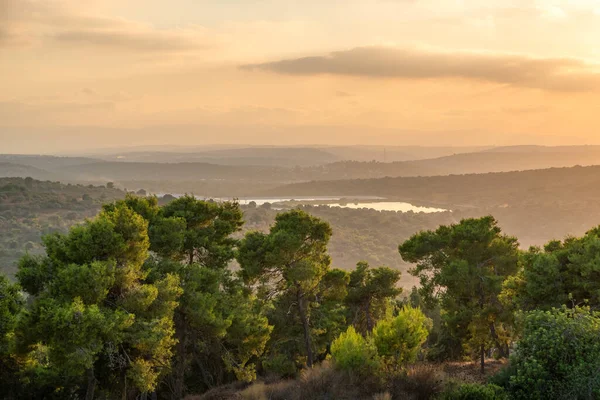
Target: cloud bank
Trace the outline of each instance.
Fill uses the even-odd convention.
[[[456,52],[452,53],[379,47],[359,47],[349,50],[333,52],[327,55],[282,60],[258,64],[243,65],[242,69],[268,71],[282,74],[301,75],[312,75],[323,74],[356,76],[374,78],[428,79],[441,78],[456,78],[483,81],[520,87],[559,91],[581,91],[600,89],[600,72],[593,66],[576,59],[566,58],[534,58],[520,55]]]

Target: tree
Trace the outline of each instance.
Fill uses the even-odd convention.
[[[275,310],[284,310],[289,314],[293,309],[301,327],[307,366],[311,368],[315,360],[313,337],[311,330],[311,315],[319,303],[318,294],[326,292],[331,289],[323,284],[329,281],[323,279],[330,274],[330,258],[327,252],[327,244],[332,233],[329,224],[300,210],[293,210],[277,215],[275,223],[268,234],[257,232],[248,233],[240,246],[237,258],[241,268],[241,274],[249,285],[260,284],[259,293],[267,299],[275,299]],[[277,318],[274,314],[270,320],[277,319],[275,324],[275,337],[280,328],[296,329],[298,325],[290,324],[290,319],[279,313]],[[335,280],[333,275],[329,275],[330,282],[336,289],[331,293],[340,294],[339,286],[346,282],[345,274],[335,273]]]
[[[339,335],[333,342],[331,346],[331,353],[336,367],[343,370],[360,374],[365,374],[372,373],[378,366],[377,350],[374,345],[370,337],[365,338],[361,334],[356,332],[353,326],[349,326],[347,330]]]
[[[570,309],[564,307],[547,311],[539,310],[528,312],[523,315],[523,333],[509,367],[510,377],[507,383],[507,388],[513,399],[592,399],[600,397],[600,343],[598,339],[600,332],[600,314],[589,309],[577,307]]]
[[[451,347],[445,350],[451,356],[461,356],[463,345],[468,345],[474,353],[479,355],[483,372],[486,350],[493,346],[497,348],[501,356],[507,356],[512,315],[500,302],[498,296],[501,292],[503,281],[517,271],[518,243],[516,239],[502,234],[496,220],[492,216],[476,219],[466,219],[455,225],[439,227],[436,231],[429,231],[418,233],[402,244],[399,249],[403,259],[417,265],[410,273],[419,277],[421,285],[420,292],[427,304],[432,305],[439,301],[444,312],[443,328],[451,340],[445,343]]]
[[[507,304],[511,304],[515,309],[526,310],[532,310],[537,309],[548,310],[566,305],[570,306],[587,304],[594,309],[600,308],[600,227],[587,232],[584,236],[579,238],[571,237],[563,241],[552,241],[545,245],[543,249],[533,247],[521,257],[521,267],[517,275],[506,282],[503,296]]]
[[[237,202],[230,202],[220,203],[196,200],[193,196],[187,195],[174,200],[162,208],[161,215],[165,218],[178,218],[186,222],[183,245],[180,252],[181,257],[186,257],[188,264],[198,263],[204,265],[208,265],[214,268],[224,268],[234,257],[234,247],[237,241],[230,236],[240,230],[243,224],[243,217],[242,212]]]
[[[17,377],[18,365],[11,348],[14,337],[14,332],[17,322],[17,318],[22,309],[24,303],[24,299],[21,295],[19,286],[10,283],[6,277],[0,275],[0,383],[0,397],[7,398],[11,395],[16,394],[19,386]]]
[[[92,399],[97,389],[107,394],[118,388],[124,398],[154,391],[161,375],[168,371],[174,343],[173,314],[180,292],[178,277],[170,274],[153,283],[146,282],[142,266],[148,256],[147,221],[123,203],[102,211],[97,218],[71,230],[67,235],[55,234],[44,238],[47,256],[42,258],[26,257],[21,260],[17,276],[22,286],[34,299],[19,322],[17,333],[21,350],[26,357],[43,348],[48,360],[45,369],[61,377],[58,381],[50,379],[46,384],[65,387],[64,376],[73,388],[84,387],[85,399]]]
[[[256,301],[226,267],[232,259],[237,242],[232,236],[243,225],[242,214],[237,203],[220,203],[201,201],[189,195],[176,199],[166,206],[159,207],[156,197],[142,198],[128,195],[123,203],[135,210],[149,222],[150,250],[156,255],[144,265],[150,282],[159,281],[170,274],[178,276],[183,292],[174,316],[176,344],[172,371],[164,380],[167,393],[174,399],[182,399],[187,390],[203,391],[209,388],[226,382],[228,373],[233,373],[238,379],[247,381],[255,379],[255,366],[252,360],[261,355],[271,330]],[[104,207],[109,209],[115,205]]]
[[[375,327],[372,334],[375,347],[384,364],[389,368],[395,369],[401,366],[415,361],[422,346],[427,339],[431,325],[431,321],[418,309],[408,306],[404,306],[400,311],[396,317],[391,318],[380,321]]]
[[[389,300],[399,296],[403,289],[396,287],[402,273],[386,267],[371,269],[368,263],[364,262],[359,262],[355,270],[350,273],[350,279],[348,287],[348,295],[346,300],[354,326],[358,328],[364,334],[370,333],[375,325],[380,319],[385,318]]]

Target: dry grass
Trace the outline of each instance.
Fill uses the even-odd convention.
[[[440,364],[418,363],[408,368],[406,372],[392,377],[386,377],[385,382],[378,377],[366,378],[359,378],[337,370],[327,361],[310,369],[303,370],[297,380],[270,380],[257,382],[249,386],[237,385],[229,385],[214,389],[201,396],[187,397],[186,400],[302,400],[306,399],[317,400],[390,400],[394,399],[419,400],[428,400],[433,399],[442,392],[449,382],[484,383],[490,375],[495,373],[504,366],[505,362],[491,360],[486,363],[486,374],[482,375],[477,364],[469,362],[460,362]]]
[[[408,368],[405,375],[399,375],[390,380],[390,390],[394,399],[403,399],[426,400],[433,398],[443,391],[446,379],[446,375],[440,366],[435,364],[416,364]]]
[[[244,388],[244,384],[235,383],[232,384],[221,386],[213,389],[207,392],[202,395],[194,395],[186,396],[184,400],[230,400],[242,399],[240,392]]]
[[[380,393],[376,394],[373,396],[373,400],[392,400],[392,397],[390,393],[388,392],[383,392],[385,393]]]
[[[498,373],[500,369],[507,365],[508,360],[500,360],[488,359],[485,363],[485,371],[482,375],[480,371],[480,366],[478,363],[470,362],[449,362],[443,364],[443,369],[449,378],[458,381],[466,383],[486,383],[489,377]]]

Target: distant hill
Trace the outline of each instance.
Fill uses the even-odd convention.
[[[436,146],[428,147],[430,146],[333,146],[323,148],[327,151],[342,160],[355,161],[364,161],[393,162],[429,159],[459,154],[483,151],[489,149],[489,147],[482,147],[464,146],[460,147]]]
[[[426,159],[470,152],[475,152],[487,149],[490,147],[451,147],[403,146],[376,146],[355,145],[351,146],[293,146],[289,147],[273,146],[238,146],[220,147],[216,146],[192,147],[177,146],[128,148],[120,151],[115,149],[100,151],[94,157],[109,161],[154,162],[170,163],[189,162],[204,162],[223,165],[258,165],[281,166],[315,166],[340,161],[364,161],[393,162]]]
[[[101,156],[103,160],[112,161],[169,163],[193,163],[198,162],[225,165],[279,166],[286,167],[322,165],[339,160],[337,156],[325,150],[307,147],[253,147],[251,148],[219,149],[207,151],[179,151],[175,152],[157,151],[132,151]]]
[[[551,239],[561,239],[568,235],[582,235],[588,230],[600,224],[600,166],[557,168],[511,172],[425,177],[409,177],[308,182],[288,185],[266,191],[262,195],[275,197],[326,196],[350,197],[360,195],[377,196],[418,205],[430,205],[453,210],[457,217],[491,215],[496,217],[505,231],[518,237],[523,246],[540,245]]]
[[[421,177],[407,177],[306,182],[287,185],[270,190],[264,195],[275,196],[342,196],[365,195],[416,201],[453,207],[508,207],[529,202],[542,203],[578,203],[597,202],[600,209],[600,166],[557,168],[511,172]]]
[[[522,153],[532,153],[536,152],[549,153],[577,153],[594,152],[600,150],[600,146],[594,145],[565,146],[552,146],[530,145],[521,145],[517,146],[502,146],[481,150],[485,152],[499,152]]]
[[[18,163],[4,162],[0,161],[0,177],[22,177],[20,178],[30,177],[41,180],[49,180],[53,178],[53,174],[47,171],[28,165],[16,164]]]
[[[282,185],[299,182],[429,176],[458,175],[579,166],[600,165],[600,146],[547,147],[539,146],[516,146],[480,149],[480,151],[451,154],[442,157],[391,162],[339,160],[345,157],[371,156],[382,152],[383,148],[375,146],[317,148],[288,147],[240,148],[216,149],[199,153],[144,152],[130,153],[109,161],[86,157],[67,157],[12,155],[0,155],[0,176],[31,177],[38,179],[78,183],[103,184],[114,181],[118,186],[136,190],[142,188],[158,192],[191,192],[208,196],[253,196]],[[468,151],[476,148],[452,148],[440,147],[424,148],[402,147],[386,148],[386,156],[396,151],[396,157],[415,157],[453,151]],[[207,160],[211,161],[170,162],[169,160]],[[132,161],[139,158],[146,161]]]
[[[30,155],[8,154],[0,154],[0,162],[5,162],[31,166],[39,169],[48,170],[69,166],[81,165],[91,163],[97,162],[100,160],[84,157],[62,157],[46,155]]]
[[[473,153],[459,154],[433,159],[421,160],[409,162],[415,170],[425,172],[418,175],[443,175],[515,171],[557,167],[569,167],[579,165],[600,165],[600,147],[595,146],[584,148],[541,148],[537,147],[525,149],[521,148],[503,148]]]

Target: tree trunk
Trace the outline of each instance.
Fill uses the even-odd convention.
[[[127,400],[127,379],[126,372],[124,372],[123,376],[124,382],[123,387],[122,400]]]
[[[503,345],[500,341],[498,336],[496,332],[494,323],[490,323],[490,333],[494,341],[500,352],[500,357],[504,358],[508,358],[507,345]]]
[[[371,333],[373,329],[373,323],[370,308],[370,300],[366,302],[365,309],[365,313],[366,321],[367,333]]]
[[[484,374],[485,370],[484,371],[485,365],[485,348],[484,344],[481,345],[480,354],[480,363],[481,373]]]
[[[96,383],[96,379],[94,373],[93,366],[87,370],[87,377],[88,381],[86,393],[85,398],[85,400],[92,400],[94,399],[94,395]]]
[[[178,340],[178,342],[175,348],[175,361],[173,367],[171,382],[172,380],[172,400],[179,400],[184,397],[185,385],[186,361],[187,337],[184,326],[185,322],[183,321],[184,317],[181,313],[177,313],[175,319],[176,336]]]
[[[314,360],[313,361],[313,356],[311,342],[310,329],[307,318],[305,309],[304,308],[303,297],[301,293],[299,288],[297,291],[297,298],[299,314],[300,318],[302,322],[304,333],[305,344],[307,355],[307,367],[312,368]]]

